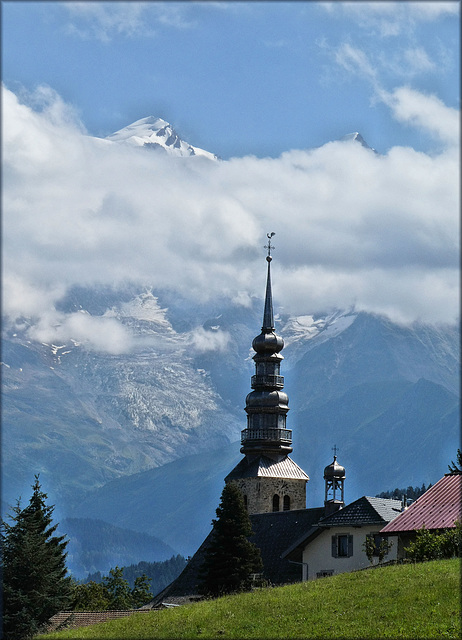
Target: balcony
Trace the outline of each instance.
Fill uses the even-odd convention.
[[[253,375],[251,378],[251,387],[254,388],[258,386],[263,386],[273,388],[278,388],[282,389],[284,385],[284,377],[279,375]]]
[[[255,440],[278,441],[286,443],[292,443],[292,431],[287,429],[267,428],[261,429],[245,429],[241,431],[241,444],[242,444],[251,440]]]

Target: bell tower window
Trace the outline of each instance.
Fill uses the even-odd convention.
[[[279,496],[278,494],[274,494],[273,499],[273,512],[278,512],[280,509],[280,504],[279,506],[280,500]]]
[[[290,496],[286,495],[285,495],[283,499],[283,511],[289,511],[290,509]]]

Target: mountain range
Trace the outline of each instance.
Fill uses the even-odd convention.
[[[81,531],[88,519],[153,537],[171,553],[192,554],[210,529],[225,477],[240,458],[240,432],[246,425],[244,406],[253,370],[251,343],[260,330],[263,299],[252,298],[250,308],[222,299],[192,305],[173,291],[141,289],[129,284],[124,289],[73,287],[60,302],[60,310],[100,316],[109,313],[128,328],[135,338],[131,352],[116,355],[88,350],[74,340],[62,345],[30,341],[25,331],[3,326],[2,373],[3,517],[18,496],[28,497],[34,474],[39,473],[43,487],[56,507],[56,516],[70,525],[74,542],[72,554],[75,566],[87,566],[76,557],[87,552]],[[459,445],[459,331],[457,326],[397,325],[386,318],[351,309],[331,311],[317,316],[289,316],[276,308],[276,330],[286,341],[281,372],[290,401],[288,428],[293,430],[294,446],[293,459],[308,473],[307,506],[320,506],[324,498],[323,468],[332,461],[332,447],[337,444],[339,461],[346,469],[346,501],[402,486],[434,483],[446,470]],[[183,142],[168,123],[158,118],[144,118],[107,138],[111,143],[134,145],[181,157],[203,156],[215,162],[216,156]],[[118,564],[165,558],[164,548],[147,559],[143,545],[136,545],[139,551],[116,555]],[[367,145],[359,133],[348,138]]]

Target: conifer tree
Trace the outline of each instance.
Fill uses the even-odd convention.
[[[42,490],[36,475],[32,495],[27,506],[22,510],[18,500],[9,517],[13,524],[2,522],[3,604],[3,628],[5,640],[20,640],[38,632],[50,617],[67,606],[70,592],[70,582],[65,564],[65,548],[68,542],[64,536],[54,536],[57,526],[52,524],[53,506],[46,505],[47,495]]]
[[[212,520],[213,528],[210,545],[207,551],[202,570],[202,583],[200,587],[202,594],[216,597],[224,594],[242,591],[250,589],[251,583],[251,574],[261,572],[263,568],[260,551],[256,546],[248,540],[252,533],[251,523],[239,488],[233,482],[225,485],[221,497],[221,502],[216,511],[217,519]]]
[[[449,473],[452,475],[458,474],[462,474],[462,452],[459,448],[457,451],[456,461],[458,462],[451,461],[451,465],[448,465]]]

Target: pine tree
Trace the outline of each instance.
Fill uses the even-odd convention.
[[[451,461],[451,465],[448,465],[449,472],[451,475],[462,474],[462,452],[459,448],[457,451],[457,458],[456,456],[457,464],[453,461]]]
[[[202,583],[200,587],[202,593],[215,597],[220,595],[242,591],[250,589],[251,583],[251,574],[261,572],[263,568],[260,551],[255,545],[248,540],[252,533],[251,523],[240,491],[234,483],[228,483],[223,490],[220,504],[216,511],[217,519],[212,520],[213,528],[210,545],[207,551],[202,570]]]
[[[54,536],[58,524],[52,526],[52,516],[54,507],[46,505],[47,495],[41,489],[38,477],[36,475],[32,494],[28,506],[21,510],[19,499],[9,518],[13,524],[2,522],[3,600],[3,628],[5,640],[18,640],[35,634],[43,627],[50,617],[67,606],[70,593],[70,582],[65,564],[65,548],[68,542],[64,536]]]

